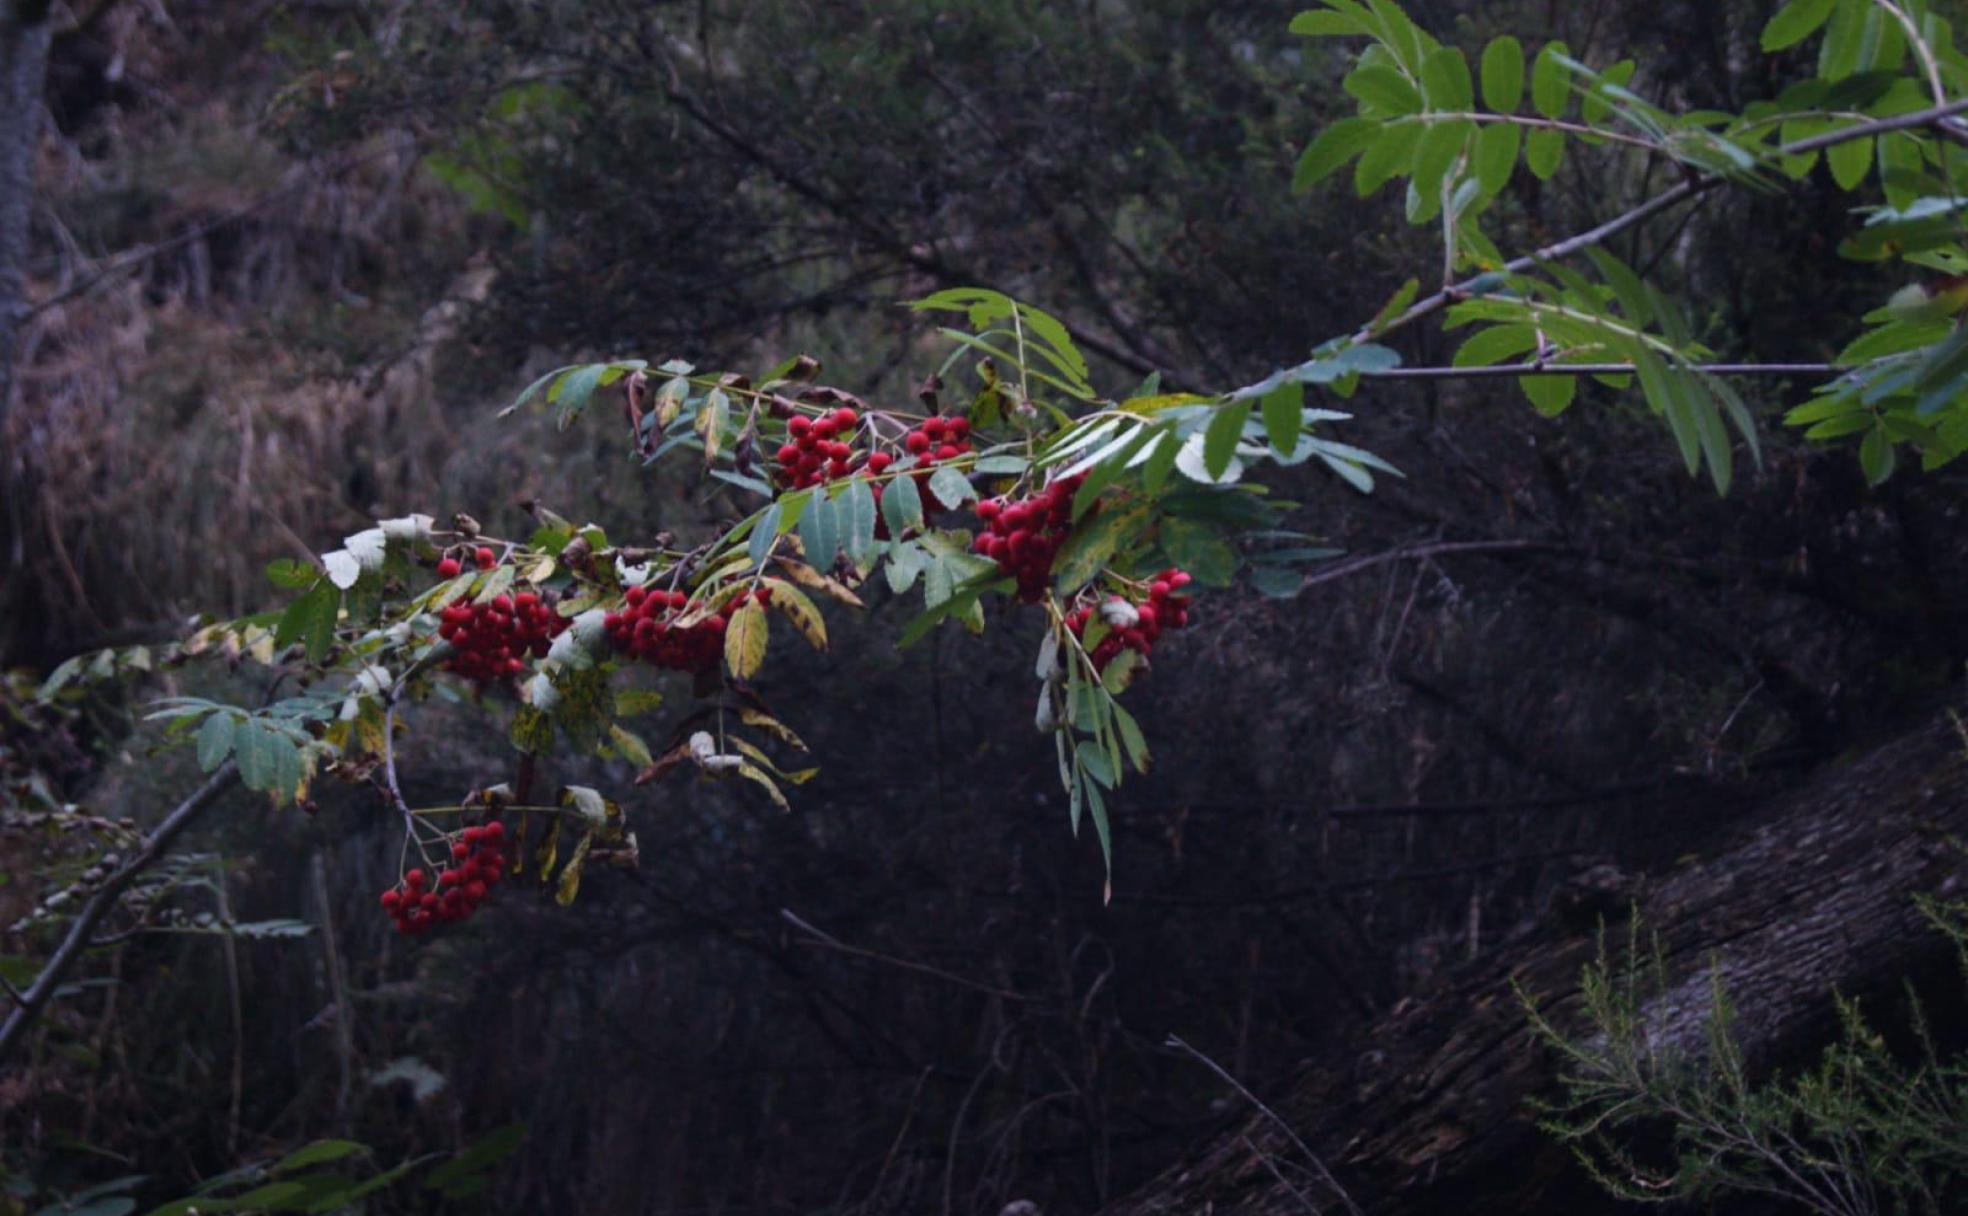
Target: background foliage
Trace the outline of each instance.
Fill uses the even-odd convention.
[[[1889,725],[1961,671],[1957,470],[1869,486],[1848,451],[1822,452],[1777,423],[1809,383],[1747,386],[1764,453],[1719,503],[1636,398],[1590,382],[1559,423],[1524,408],[1514,385],[1382,385],[1360,396],[1346,436],[1412,474],[1363,498],[1325,472],[1286,475],[1292,526],[1347,552],[1286,601],[1244,584],[1213,602],[1135,695],[1160,762],[1115,814],[1116,897],[1101,907],[1097,849],[1064,833],[1052,760],[1028,733],[1030,645],[1009,629],[892,652],[873,630],[840,630],[833,654],[775,671],[777,695],[827,710],[799,726],[825,763],[790,817],[706,786],[639,804],[642,869],[594,874],[571,910],[511,900],[453,937],[406,952],[372,908],[396,861],[393,827],[368,798],[324,794],[314,812],[247,813],[207,842],[218,877],[181,898],[223,922],[306,918],[303,940],[177,935],[128,942],[37,1043],[32,1102],[0,1098],[8,1165],[63,1188],[152,1143],[181,1145],[173,1186],[323,1136],[445,1150],[520,1119],[529,1143],[498,1191],[511,1210],[991,1210],[1016,1197],[1078,1211],[1141,1182],[1234,1107],[1231,1091],[1161,1042],[1174,1029],[1245,1079],[1276,1073],[1498,939],[1537,924],[1573,873],[1671,863],[1759,793]],[[25,374],[7,490],[26,505],[2,595],[9,660],[37,669],[106,644],[170,639],[193,610],[265,608],[264,564],[409,510],[464,510],[509,533],[530,527],[521,498],[631,534],[710,521],[694,482],[641,473],[600,426],[553,435],[491,420],[519,387],[567,359],[637,353],[737,367],[806,348],[852,391],[905,402],[944,349],[899,299],[975,282],[1041,302],[1074,326],[1103,383],[1250,384],[1374,313],[1433,253],[1434,230],[1383,223],[1387,200],[1291,193],[1294,165],[1318,132],[1354,112],[1352,46],[1289,35],[1296,4],[582,4],[477,0],[449,7],[120,6],[57,44]],[[1820,173],[1786,196],[1727,190],[1612,247],[1681,300],[1702,344],[1803,361],[1832,359],[1884,300],[1877,269],[1839,263],[1851,199]],[[1666,110],[1738,109],[1814,65],[1814,47],[1759,53],[1768,5],[1413,4],[1417,22],[1474,54],[1499,33],[1545,29],[1584,64],[1642,63],[1624,87]],[[120,706],[73,696],[65,734],[16,714],[1,743],[22,809],[75,798],[115,819],[191,783],[191,756],[142,757]],[[1519,173],[1488,207],[1485,233],[1508,252],[1576,231],[1679,169],[1614,148],[1572,148],[1551,177]],[[449,801],[504,770],[504,737],[468,706],[420,710],[405,793],[417,805]],[[280,692],[163,664],[151,692],[255,704]],[[8,871],[66,884],[58,840],[10,831]],[[1461,338],[1414,331],[1409,363],[1447,363]],[[621,785],[626,767],[567,763],[555,781]],[[45,885],[0,886],[0,923],[14,924]]]

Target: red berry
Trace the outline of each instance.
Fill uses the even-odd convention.
[[[910,452],[919,456],[929,450],[932,442],[928,436],[920,431],[912,431],[905,437],[905,446]]]
[[[489,570],[497,564],[497,557],[493,550],[487,547],[481,546],[475,549],[473,554],[474,562],[480,570]]]
[[[858,421],[858,415],[852,408],[842,407],[835,410],[831,417],[837,429],[846,430],[854,427]]]
[[[437,563],[436,570],[438,577],[445,579],[456,578],[461,572],[461,564],[454,558],[447,557],[442,559]]]

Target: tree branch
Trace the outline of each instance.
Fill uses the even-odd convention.
[[[1450,554],[1496,552],[1557,551],[1567,547],[1556,543],[1524,539],[1494,541],[1442,542],[1414,545],[1346,559],[1307,577],[1301,585],[1301,589],[1341,579],[1372,567],[1394,561],[1421,560]]]
[[[1553,363],[1516,364],[1473,367],[1425,367],[1397,368],[1361,372],[1362,379],[1453,380],[1485,379],[1524,376],[1633,374],[1636,370],[1633,365],[1620,363],[1565,364]],[[1831,363],[1718,363],[1692,365],[1692,370],[1720,376],[1809,376],[1830,375],[1844,370]]]
[[[1329,1170],[1323,1161],[1298,1134],[1293,1127],[1253,1093],[1234,1076],[1208,1056],[1175,1034],[1170,1034],[1166,1042],[1167,1046],[1184,1052],[1203,1064],[1225,1082],[1231,1086],[1284,1133],[1310,1163],[1320,1180],[1353,1216],[1364,1216],[1360,1208]]]
[[[1712,174],[1691,178],[1602,224],[1508,262],[1500,271],[1509,275],[1534,269],[1539,263],[1564,259],[1600,244],[1630,227],[1723,184],[1727,179]],[[1959,100],[1947,104],[1827,132],[1778,147],[1773,156],[1793,156],[1897,130],[1941,124],[1955,115],[1968,110],[1968,100]],[[1363,341],[1410,325],[1478,292],[1497,272],[1492,271],[1459,283],[1414,304],[1385,324],[1364,326],[1354,334],[1354,341]]]
[[[80,956],[89,948],[95,928],[113,908],[126,888],[156,861],[186,827],[238,779],[237,764],[229,759],[211,774],[202,785],[167,815],[133,854],[108,877],[71,923],[67,933],[29,988],[17,997],[17,1004],[0,1027],[0,1063],[4,1062],[29,1027],[39,1018]]]

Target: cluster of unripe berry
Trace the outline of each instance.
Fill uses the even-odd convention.
[[[445,665],[455,673],[484,683],[517,676],[525,667],[525,656],[544,657],[553,638],[567,628],[570,622],[558,615],[539,595],[532,592],[499,595],[487,602],[476,604],[453,603],[440,611],[438,634],[456,649]]]
[[[606,634],[614,648],[657,667],[694,673],[714,669],[720,661],[729,617],[750,599],[765,604],[771,592],[763,587],[731,597],[718,611],[685,626],[676,623],[690,601],[685,592],[630,587],[625,594],[626,606],[603,617]]]
[[[982,526],[972,543],[973,551],[997,563],[1004,572],[1017,580],[1019,598],[1034,603],[1043,597],[1056,553],[1072,529],[1072,500],[1084,477],[1076,476],[1056,481],[1022,500],[990,499],[978,501],[974,511]]]
[[[849,444],[839,436],[853,436],[859,425],[859,414],[851,408],[841,407],[815,418],[796,416],[788,422],[789,440],[775,452],[775,480],[786,489],[802,489],[847,476],[863,466]],[[878,475],[893,459],[882,452],[867,457],[865,468]]]
[[[1190,574],[1175,567],[1158,573],[1148,584],[1146,599],[1138,603],[1117,595],[1109,596],[1097,606],[1083,605],[1065,616],[1065,625],[1075,636],[1083,639],[1096,613],[1108,626],[1108,632],[1096,643],[1089,656],[1097,670],[1103,670],[1124,650],[1133,650],[1146,658],[1162,631],[1186,627],[1190,597],[1174,594],[1192,581]]]
[[[473,913],[502,878],[506,862],[504,851],[505,828],[498,821],[464,829],[450,848],[452,863],[439,869],[433,885],[422,867],[408,870],[397,887],[381,892],[380,903],[401,935],[414,936],[436,925],[463,921]]]

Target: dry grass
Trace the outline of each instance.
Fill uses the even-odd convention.
[[[153,4],[120,6],[91,36],[95,54],[117,59],[141,103],[103,107],[45,137],[18,397],[0,441],[12,531],[0,599],[0,650],[41,667],[82,645],[171,631],[191,611],[241,612],[265,607],[264,561],[319,549],[378,509],[425,499],[450,456],[435,379],[440,351],[457,331],[458,300],[484,294],[490,274],[463,262],[472,233],[454,199],[419,179],[410,140],[392,135],[330,165],[291,159],[260,129],[256,107],[283,75],[244,11]],[[187,62],[212,62],[232,50],[226,69],[265,84],[196,94],[185,80]]]

